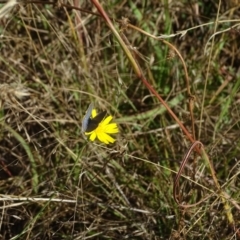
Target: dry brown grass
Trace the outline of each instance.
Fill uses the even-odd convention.
[[[0,94],[1,133],[0,138],[0,186],[1,192],[0,239],[172,239],[238,239],[233,227],[229,223],[225,211],[205,163],[200,160],[188,164],[185,174],[200,185],[193,184],[186,178],[181,178],[182,195],[186,201],[193,203],[208,195],[212,195],[199,206],[183,210],[174,202],[172,190],[174,178],[184,155],[190,144],[180,129],[165,110],[136,77],[125,55],[101,17],[89,13],[76,11],[39,2],[34,4],[18,4],[9,9],[1,19]],[[172,34],[178,31],[188,30],[181,39],[179,34],[169,39],[182,54],[188,68],[192,91],[196,98],[194,111],[196,132],[212,160],[217,177],[222,187],[230,196],[229,202],[235,223],[235,230],[239,228],[240,216],[238,206],[240,201],[239,186],[240,127],[239,92],[240,81],[239,70],[240,53],[239,48],[239,1],[224,1],[217,16],[218,3],[213,1],[155,1],[104,1],[104,8],[113,19],[120,20],[123,16],[129,18],[131,23],[152,34]],[[134,51],[147,79],[168,103],[190,131],[191,127],[183,68],[180,61],[165,45],[131,29],[126,29],[124,33]],[[115,117],[121,129],[116,144],[108,146],[86,141],[81,132],[81,120],[88,106],[93,100],[99,109],[105,109]],[[93,5],[87,1],[81,4],[81,9],[97,12]],[[64,1],[66,5],[77,6],[77,1]],[[215,31],[213,23],[218,15],[219,22]],[[214,44],[209,39],[215,34]],[[206,76],[208,81],[205,90]]]

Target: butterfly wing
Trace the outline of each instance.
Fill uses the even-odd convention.
[[[91,117],[92,111],[94,107],[93,103],[91,103],[88,108],[86,113],[82,121],[82,132],[86,132],[90,121],[91,119]]]
[[[102,111],[104,112],[99,113],[96,117],[92,118],[89,119],[86,130],[84,131],[89,132],[90,132],[96,129],[101,121],[105,118],[107,112],[106,111]]]

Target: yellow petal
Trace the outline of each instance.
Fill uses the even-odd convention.
[[[111,116],[109,116],[103,120],[100,124],[102,126],[109,124],[109,123],[112,119],[114,117]]]
[[[107,125],[106,125],[104,129],[104,132],[107,133],[111,134],[114,133],[118,133],[119,131],[118,127],[116,123],[112,123]]]
[[[92,118],[96,117],[97,116],[97,112],[96,109],[93,109],[92,112]]]
[[[102,142],[106,144],[107,144],[115,142],[115,139],[114,139],[109,135],[103,132],[102,132],[98,134],[97,135],[98,139]]]
[[[93,141],[96,139],[97,135],[95,131],[94,130],[90,136],[90,140]]]
[[[90,132],[85,132],[85,135],[90,135],[94,132],[92,131]]]

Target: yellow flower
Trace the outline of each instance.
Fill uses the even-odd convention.
[[[110,123],[113,118],[112,116],[108,116],[108,117],[102,119],[101,121],[93,131],[89,132],[85,132],[85,135],[90,135],[90,140],[93,141],[97,138],[96,137],[102,142],[106,144],[113,143],[115,142],[115,139],[108,134],[114,134],[120,132],[116,123]],[[95,120],[93,119],[97,116],[97,112],[96,109],[92,109],[92,114],[91,112],[92,118],[90,119]]]

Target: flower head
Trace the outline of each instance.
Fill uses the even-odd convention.
[[[116,123],[111,123],[113,117],[111,116],[104,117],[106,116],[106,112],[103,112],[99,114],[98,115],[96,109],[90,107],[91,111],[91,117],[86,115],[89,115],[87,113],[83,120],[84,127],[85,131],[84,130],[85,135],[89,135],[90,136],[89,140],[93,141],[97,138],[102,142],[106,144],[113,143],[115,142],[115,139],[111,136],[108,134],[114,134],[120,132]],[[89,132],[88,129],[92,129]],[[93,125],[91,126],[86,126],[88,125]]]

